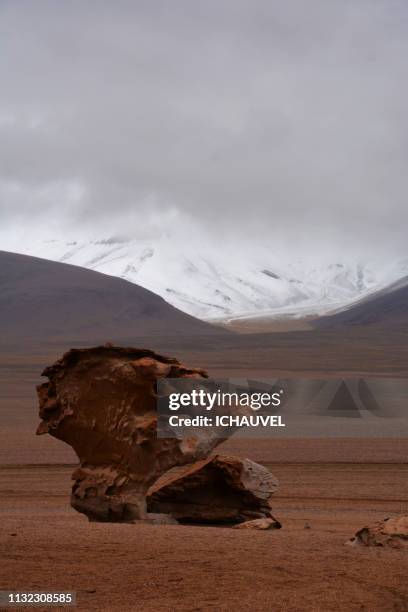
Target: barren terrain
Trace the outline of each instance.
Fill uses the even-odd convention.
[[[79,610],[174,610],[193,611],[220,610],[361,611],[374,612],[395,611],[403,612],[408,609],[407,554],[397,550],[348,547],[343,545],[356,529],[371,521],[408,509],[408,466],[403,464],[331,464],[285,463],[267,466],[281,480],[282,487],[274,503],[275,514],[283,523],[283,529],[263,532],[245,532],[223,527],[156,525],[92,524],[69,508],[70,466],[17,466],[0,468],[1,521],[0,550],[1,558],[0,589],[76,590]]]
[[[80,610],[177,610],[326,612],[331,611],[402,612],[408,610],[407,560],[405,551],[348,547],[343,543],[365,524],[408,510],[408,436],[400,439],[249,440],[232,439],[218,449],[266,463],[282,484],[273,509],[284,528],[278,531],[246,532],[223,527],[92,524],[69,507],[70,477],[75,459],[72,449],[48,436],[34,436],[38,421],[35,385],[41,381],[40,372],[73,345],[68,341],[34,346],[4,346],[0,358],[0,589],[75,589]],[[283,373],[306,376],[353,374],[404,376],[407,372],[407,333],[378,333],[375,338],[355,330],[337,335],[333,331],[265,334],[246,334],[237,337],[164,341],[141,339],[138,344],[172,355],[193,366],[205,366],[212,376],[272,376]]]

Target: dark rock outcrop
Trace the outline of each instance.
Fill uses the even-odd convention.
[[[169,514],[181,522],[210,523],[237,523],[254,519],[271,518],[270,498],[279,486],[274,476],[264,467],[247,459],[220,455],[216,455],[170,474],[166,474],[149,490],[148,505],[150,511]]]

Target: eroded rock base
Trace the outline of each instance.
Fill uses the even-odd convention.
[[[169,514],[181,522],[190,523],[236,523],[256,519],[270,518],[272,509],[270,501],[279,486],[276,478],[264,467],[252,461],[229,456],[215,455],[176,472],[164,475],[150,490],[147,501],[149,511]]]

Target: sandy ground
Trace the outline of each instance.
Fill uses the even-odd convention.
[[[70,466],[17,466],[0,468],[0,589],[76,590],[79,609],[87,610],[194,611],[331,611],[402,612],[408,610],[407,556],[404,551],[348,547],[343,544],[358,528],[371,521],[408,510],[408,466],[404,464],[317,464],[281,463],[268,466],[283,484],[274,504],[275,514],[284,523],[281,531],[243,532],[223,527],[93,524],[69,508]]]
[[[261,316],[239,317],[226,321],[217,322],[219,326],[231,331],[241,334],[251,334],[277,332],[287,332],[312,330],[313,326],[312,322],[315,317],[295,318],[274,318]]]
[[[408,439],[349,440],[230,440],[218,451],[247,457],[269,465],[282,484],[274,504],[275,515],[283,522],[283,530],[267,532],[245,532],[219,527],[92,524],[69,508],[72,465],[76,458],[70,448],[49,436],[36,437],[34,433],[38,420],[35,392],[41,370],[62,354],[61,346],[42,352],[0,353],[0,589],[76,590],[80,610],[197,611],[226,611],[317,612],[341,611],[378,612],[408,612],[408,555],[403,551],[346,547],[343,543],[366,523],[408,510]],[[370,372],[384,376],[406,375],[406,337],[396,349],[396,340],[384,335],[375,342],[360,343],[355,350],[346,337],[343,346],[332,348],[332,336],[322,336],[315,346],[281,333],[260,343],[245,334],[225,347],[204,346],[179,349],[164,346],[163,353],[173,354],[191,365],[207,367],[213,376],[273,376],[277,370],[307,374],[352,372]],[[339,355],[348,357],[339,366]]]

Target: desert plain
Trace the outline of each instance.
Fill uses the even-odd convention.
[[[77,593],[77,609],[88,610],[279,611],[332,611],[402,612],[408,609],[407,552],[395,549],[345,546],[345,542],[363,525],[408,511],[408,439],[301,439],[249,440],[232,438],[216,451],[250,458],[267,466],[280,482],[280,490],[274,497],[273,512],[283,525],[282,530],[242,531],[220,526],[90,523],[69,506],[71,474],[77,460],[71,448],[48,436],[34,436],[38,421],[35,388],[43,368],[62,354],[62,344],[24,351],[5,347],[1,355],[0,508],[0,590],[71,590]],[[340,372],[366,373],[365,368],[380,375],[405,375],[405,337],[384,335],[376,344],[359,339],[347,353],[336,350],[331,337],[321,335],[318,351],[313,336],[282,333],[270,337],[246,335],[212,342],[158,345],[153,346],[190,364],[207,367],[214,376],[242,374],[243,369],[252,376],[274,372],[280,362],[281,371],[311,376],[326,369],[335,371],[334,362]]]

